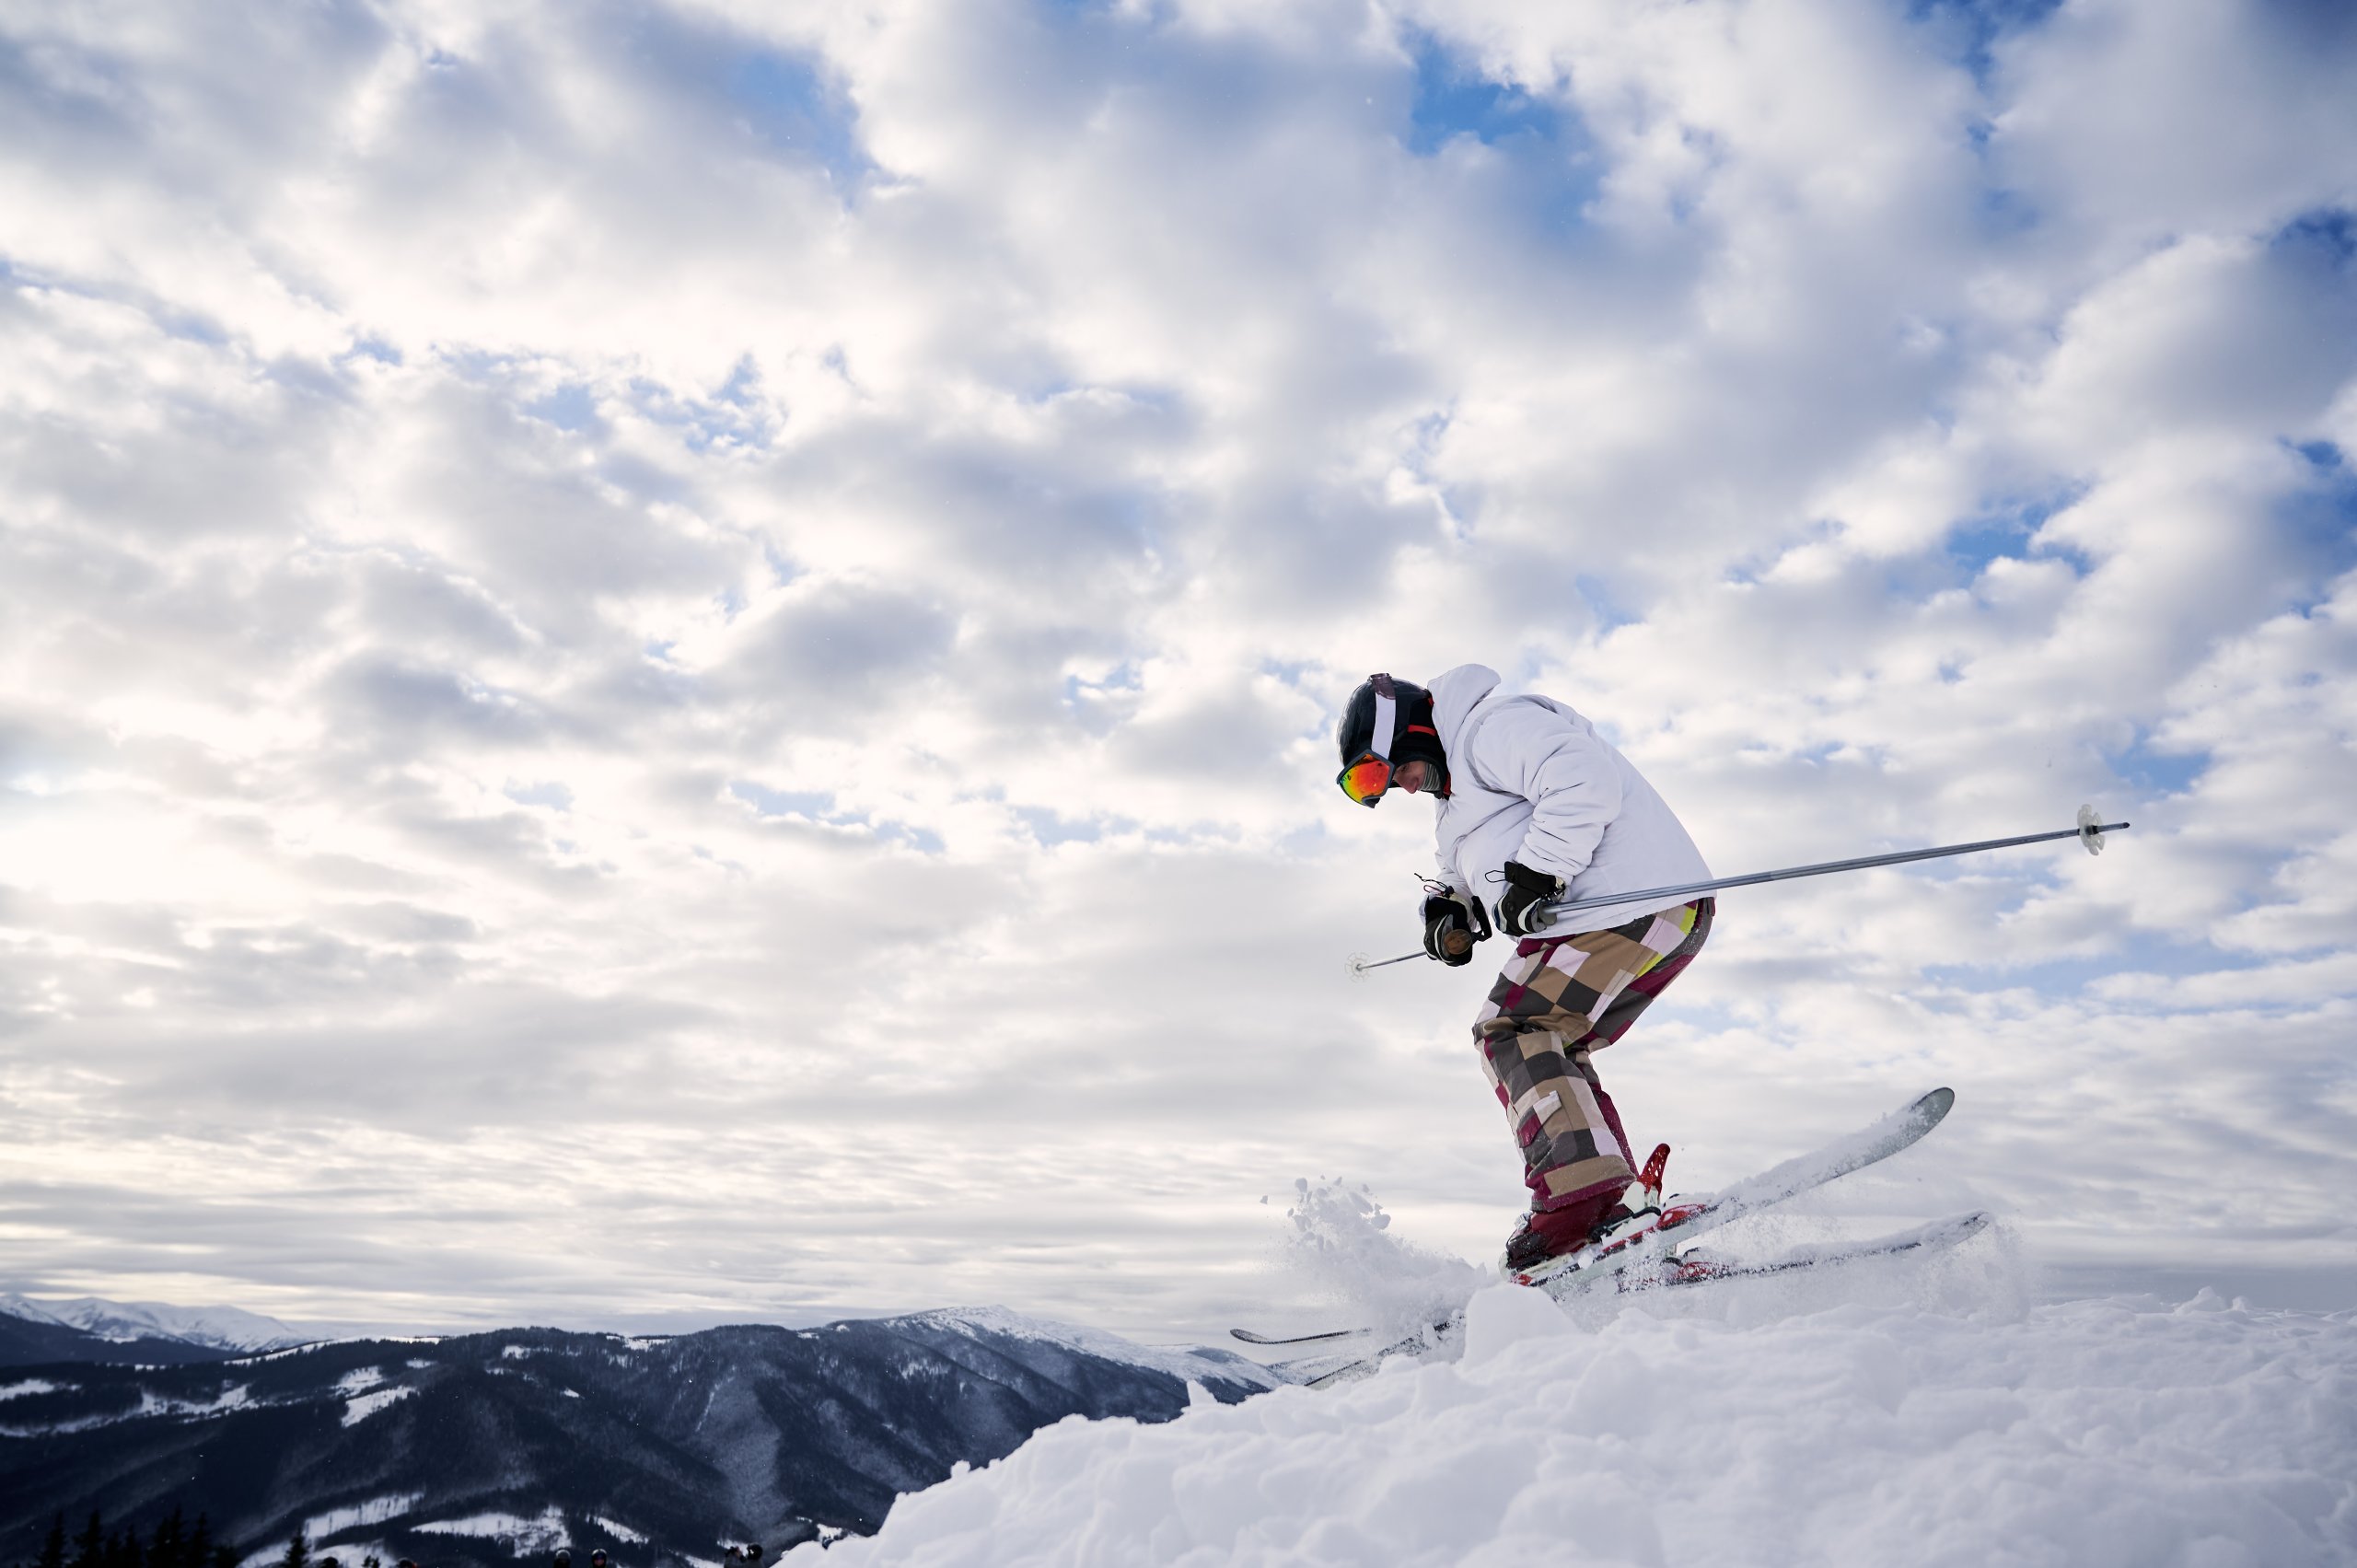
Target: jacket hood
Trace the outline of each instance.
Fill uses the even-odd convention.
[[[1428,686],[1433,701],[1434,728],[1438,731],[1445,752],[1453,759],[1460,757],[1459,738],[1474,709],[1500,685],[1501,678],[1494,669],[1477,664],[1457,666],[1434,678]]]

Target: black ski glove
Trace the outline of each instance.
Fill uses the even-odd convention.
[[[1428,896],[1423,904],[1424,947],[1427,955],[1454,968],[1469,963],[1474,945],[1492,935],[1487,916],[1479,900],[1460,894],[1442,884],[1427,882]]]
[[[1509,888],[1497,900],[1499,926],[1516,937],[1531,936],[1538,927],[1536,923],[1545,920],[1544,905],[1563,896],[1567,886],[1562,878],[1509,860],[1503,868]]]

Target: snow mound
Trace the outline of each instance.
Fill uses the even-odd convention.
[[[1228,1407],[1200,1401],[1168,1424],[1069,1420],[1042,1431],[1003,1461],[899,1500],[877,1536],[799,1548],[784,1562],[832,1568],[876,1564],[1359,1564],[2008,1562],[2095,1568],[2357,1563],[2357,1315],[2258,1311],[2206,1293],[2173,1309],[2143,1298],[2081,1301],[1999,1315],[1857,1304],[1749,1322],[1627,1307],[1585,1329],[1536,1292],[1494,1285],[1473,1296],[1458,1361],[1391,1366],[1369,1379],[1321,1393],[1291,1387]]]
[[[504,1513],[491,1513],[413,1525],[409,1527],[417,1532],[482,1538],[506,1543],[516,1556],[532,1556],[549,1552],[565,1544],[567,1537],[565,1519],[562,1509],[552,1504],[537,1517],[528,1518]]]
[[[389,1405],[417,1393],[414,1386],[400,1385],[349,1398],[341,1423],[343,1427],[351,1427]]]

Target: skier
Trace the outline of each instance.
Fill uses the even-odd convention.
[[[1470,962],[1473,946],[1492,934],[1480,893],[1493,889],[1497,927],[1516,941],[1472,1027],[1477,1049],[1521,1150],[1532,1204],[1508,1238],[1503,1264],[1521,1275],[1595,1243],[1618,1242],[1659,1221],[1662,1149],[1646,1167],[1643,1184],[1620,1118],[1593,1065],[1592,1053],[1616,1041],[1703,947],[1714,915],[1713,900],[1643,900],[1573,914],[1569,930],[1548,923],[1549,904],[1709,880],[1708,866],[1677,817],[1632,765],[1576,711],[1548,697],[1504,692],[1496,671],[1466,664],[1434,678],[1429,689],[1377,673],[1353,691],[1338,730],[1343,794],[1371,809],[1391,788],[1437,796],[1437,879],[1428,879],[1420,909],[1427,955],[1455,967]]]

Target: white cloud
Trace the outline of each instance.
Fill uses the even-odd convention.
[[[440,1322],[988,1299],[1140,1329],[1205,1328],[1267,1289],[1262,1194],[1318,1172],[1373,1178],[1404,1226],[1486,1253],[1519,1196],[1512,1157],[1462,1040],[1480,981],[1411,965],[1347,987],[1342,954],[1405,951],[1420,810],[1355,811],[1330,790],[1330,714],[1360,675],[1481,659],[1596,714],[1663,786],[1723,872],[2063,824],[2083,797],[2139,823],[2101,862],[2041,853],[1730,896],[1714,951],[1606,1066],[1640,1133],[1672,1136],[1691,1180],[1722,1178],[1945,1076],[1967,1107],[1926,1167],[2021,1216],[2033,1243],[2190,1265],[2231,1229],[2238,1264],[2357,1265],[2323,1204],[2351,1098],[2329,1041],[2348,1012],[2351,499],[2351,39],[2293,7],[2069,6],[2020,26],[1833,0],[1629,4],[880,9],[781,19],[767,6],[78,7],[0,14],[0,1179],[14,1208],[0,1266],[28,1289],[231,1300],[293,1317]],[[1504,131],[1476,113],[1485,79],[1526,107]],[[2276,1193],[2309,1231],[2274,1231],[2249,1194]]]

